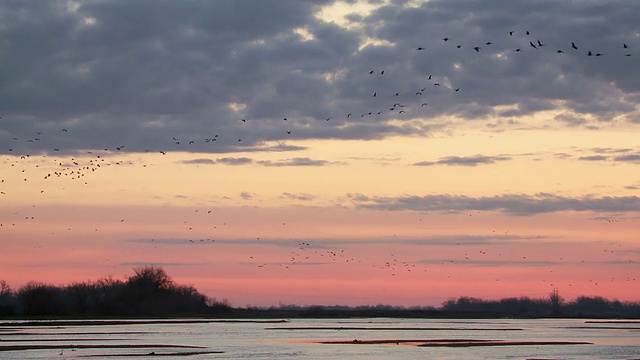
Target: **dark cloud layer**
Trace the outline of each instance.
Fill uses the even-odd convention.
[[[620,118],[629,123],[637,122],[640,85],[640,37],[636,19],[640,18],[640,3],[632,1],[568,2],[546,0],[502,1],[432,0],[411,8],[402,1],[389,2],[365,16],[350,15],[351,28],[324,21],[316,16],[321,7],[333,1],[287,0],[257,1],[240,0],[200,1],[1,1],[0,5],[0,62],[3,68],[0,84],[0,153],[18,153],[112,149],[126,145],[122,151],[166,151],[223,152],[259,150],[265,141],[285,141],[289,139],[377,139],[392,135],[424,135],[446,126],[433,119],[440,115],[452,115],[470,120],[493,118],[493,126],[504,126],[543,110],[563,110],[556,120],[567,125],[591,127]],[[426,120],[422,125],[407,122],[418,117]]]
[[[578,197],[568,197],[545,193],[540,193],[535,195],[509,194],[486,197],[472,197],[461,195],[427,195],[423,196],[371,197],[360,194],[350,194],[349,198],[357,208],[361,208],[388,211],[400,211],[404,210],[417,211],[456,212],[473,211],[496,211],[511,215],[531,215],[567,211],[585,211],[611,213],[634,212],[640,211],[640,197],[634,196],[611,197],[607,196],[601,197],[588,196]]]

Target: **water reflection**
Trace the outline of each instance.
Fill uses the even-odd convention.
[[[576,319],[433,320],[425,319],[294,319],[284,323],[266,323],[262,321],[231,321],[215,322],[204,320],[184,320],[65,322],[30,323],[26,322],[0,322],[0,358],[29,359],[116,357],[120,359],[138,359],[142,357],[236,359],[405,359],[410,358],[443,359],[532,359],[537,358],[560,359],[631,359],[640,355],[640,322],[594,322]]]

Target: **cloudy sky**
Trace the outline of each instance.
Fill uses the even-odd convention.
[[[16,288],[32,280],[57,284],[131,275],[133,266],[162,265],[177,282],[192,284],[210,296],[227,299],[235,306],[279,304],[348,304],[439,305],[444,300],[462,295],[489,298],[513,296],[546,297],[555,287],[568,300],[581,294],[639,301],[635,288],[640,274],[640,34],[640,3],[625,1],[537,1],[403,0],[303,1],[299,0],[143,1],[15,1],[0,2],[0,277]]]

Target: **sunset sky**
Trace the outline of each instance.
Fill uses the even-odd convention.
[[[238,307],[288,304],[437,306],[451,297],[546,297],[555,287],[566,300],[585,295],[640,302],[640,56],[640,1],[361,0],[77,1],[0,1],[0,278],[16,289],[31,280],[59,285],[111,276],[122,280],[141,265],[161,265],[174,280]]]

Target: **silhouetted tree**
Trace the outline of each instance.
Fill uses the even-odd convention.
[[[15,314],[16,301],[15,296],[11,288],[5,280],[0,280],[0,316],[10,316]]]
[[[51,285],[37,282],[29,282],[18,291],[18,296],[19,302],[22,307],[22,311],[24,315],[31,316],[64,315],[64,305],[60,296],[60,289],[57,288]]]
[[[136,288],[148,290],[156,292],[161,290],[168,289],[173,285],[173,281],[166,273],[163,268],[155,266],[141,266],[133,269],[135,274],[127,280],[128,285],[136,287]]]
[[[83,316],[87,314],[87,309],[89,305],[90,296],[92,293],[93,288],[93,284],[89,283],[73,283],[66,287],[64,290],[70,295],[72,304],[71,305],[73,309],[76,309],[77,314]]]

